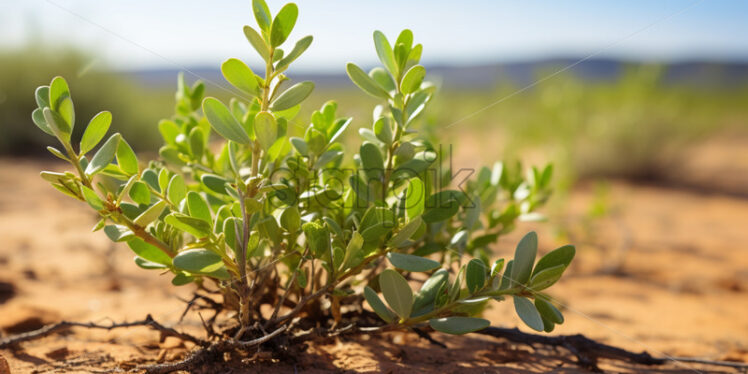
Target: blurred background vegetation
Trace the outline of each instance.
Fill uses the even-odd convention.
[[[462,165],[492,162],[497,159],[528,159],[538,163],[553,159],[558,165],[560,187],[568,187],[580,178],[614,177],[635,180],[655,180],[674,174],[693,146],[712,137],[748,134],[748,84],[743,73],[737,81],[715,64],[691,71],[709,70],[721,79],[696,79],[688,72],[685,79],[676,77],[668,65],[621,63],[619,71],[602,77],[588,77],[569,71],[543,79],[564,67],[550,62],[528,65],[531,76],[523,81],[496,79],[476,84],[464,79],[466,69],[434,68],[430,76],[442,87],[435,104],[422,121],[427,130],[437,132],[460,150]],[[0,52],[0,121],[3,130],[0,139],[0,155],[50,157],[43,149],[53,141],[32,124],[30,114],[34,107],[33,91],[36,87],[48,83],[54,75],[63,75],[69,80],[79,123],[86,121],[101,110],[110,110],[114,117],[112,129],[121,132],[137,151],[155,151],[161,142],[156,124],[173,113],[173,93],[176,87],[176,70],[121,72],[111,71],[81,50],[30,47]],[[306,122],[311,112],[330,98],[337,100],[343,114],[355,116],[355,126],[370,126],[369,112],[375,101],[354,89],[344,76],[309,74],[293,78],[317,80],[317,88],[295,121]],[[207,94],[224,99],[231,95],[217,68],[197,70],[197,74],[208,79]],[[197,79],[186,72],[188,82]],[[540,81],[525,91],[528,83]],[[349,131],[348,137],[356,137],[356,131]]]

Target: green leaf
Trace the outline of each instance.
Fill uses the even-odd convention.
[[[191,273],[208,275],[223,279],[229,278],[229,275],[225,268],[221,258],[218,254],[201,248],[194,249],[191,249],[181,252],[172,260],[175,267],[185,270]]]
[[[368,142],[364,142],[360,148],[360,156],[363,169],[369,180],[382,180],[384,171],[384,161],[381,152],[377,146]]]
[[[399,72],[395,59],[392,47],[391,46],[385,36],[382,32],[378,30],[374,32],[373,37],[377,53],[380,60],[389,72],[394,76],[398,76]]]
[[[252,5],[254,16],[258,25],[260,29],[267,33],[270,29],[272,22],[272,17],[268,6],[264,0],[253,0]]]
[[[521,239],[516,248],[511,275],[510,274],[511,279],[519,284],[525,284],[530,278],[537,251],[537,234],[532,230]]]
[[[387,245],[392,248],[398,248],[414,235],[418,230],[422,223],[421,217],[417,217],[405,225],[388,241]]]
[[[392,265],[400,269],[413,272],[423,272],[435,269],[439,267],[440,263],[434,260],[418,256],[407,254],[391,252],[386,255]]]
[[[550,268],[545,269],[533,275],[527,287],[533,291],[539,291],[547,288],[554,284],[559,280],[566,268],[567,267],[561,264]]]
[[[459,208],[459,204],[456,200],[452,199],[448,199],[436,206],[430,207],[426,209],[422,216],[423,220],[428,223],[432,223],[444,221],[452,217],[458,212]]]
[[[129,194],[130,198],[135,202],[139,204],[143,204],[145,205],[150,204],[151,196],[150,191],[145,183],[140,181],[136,181],[130,189]]]
[[[39,86],[35,91],[35,98],[38,108],[42,109],[50,106],[50,86]]]
[[[410,316],[413,304],[413,294],[411,289],[404,277],[397,272],[391,269],[384,269],[379,276],[379,283],[384,297],[389,305],[400,318],[406,319]]]
[[[491,267],[490,274],[491,277],[494,277],[499,276],[504,266],[505,261],[502,257],[501,259],[496,260]]]
[[[449,273],[446,269],[439,269],[426,280],[417,294],[416,294],[413,306],[413,311],[416,312],[433,304],[436,298],[437,293],[442,286],[444,284],[448,281]]]
[[[164,269],[169,268],[165,265],[161,264],[150,261],[138,256],[135,256],[134,259],[135,264],[139,267],[147,270]]]
[[[196,279],[193,277],[180,272],[175,275],[171,282],[174,286],[180,286],[188,284],[194,281]],[[136,259],[136,264],[137,262],[137,257]]]
[[[255,129],[255,133],[257,140],[266,152],[273,144],[276,140],[278,135],[278,125],[274,116],[268,112],[263,111],[256,114],[254,123]]]
[[[64,78],[60,76],[55,76],[51,82],[49,88],[49,107],[55,111],[59,111],[60,106],[64,100],[70,98],[70,93],[68,85]]]
[[[203,100],[202,106],[204,114],[215,131],[225,138],[241,144],[249,144],[251,140],[242,126],[234,117],[226,106],[218,100],[212,97],[208,97]]]
[[[143,227],[156,220],[160,216],[164,209],[166,205],[166,201],[161,200],[151,206],[142,213],[132,221],[137,225]]]
[[[201,181],[204,186],[211,191],[215,192],[219,194],[225,195],[226,193],[225,185],[227,181],[221,177],[216,175],[210,174],[203,174],[201,177]]]
[[[252,70],[243,62],[235,58],[232,58],[225,61],[221,66],[222,73],[225,79],[234,86],[246,93],[255,96],[259,94],[259,90],[258,83]]]
[[[463,265],[459,270],[451,287],[449,291],[449,294],[450,300],[455,300],[459,297],[462,284],[462,281],[463,275],[465,271],[465,266]]]
[[[186,197],[187,192],[187,188],[184,181],[183,177],[178,174],[174,174],[169,181],[167,189],[167,196],[170,202],[177,205]]]
[[[266,63],[270,58],[269,49],[264,39],[256,30],[249,26],[244,26],[243,30],[246,38]]]
[[[85,174],[92,176],[104,169],[114,158],[120,141],[121,137],[120,133],[115,133],[109,138],[95,154],[85,169]]]
[[[317,258],[319,258],[325,255],[329,254],[330,246],[330,233],[324,225],[316,221],[305,223],[302,227],[312,254]]]
[[[571,245],[565,245],[548,253],[538,261],[533,271],[533,275],[538,273],[546,269],[561,265],[568,267],[575,255],[575,247]]]
[[[128,241],[135,237],[134,233],[130,229],[125,226],[121,225],[106,225],[103,230],[107,237],[114,242]]]
[[[368,303],[372,308],[376,314],[386,322],[388,323],[392,322],[395,316],[393,314],[385,305],[374,290],[367,286],[364,289],[364,296]]]
[[[164,222],[190,234],[191,234],[197,238],[203,238],[209,236],[212,231],[210,224],[203,220],[198,218],[194,218],[189,216],[177,213],[172,213],[164,218]]]
[[[513,286],[513,282],[510,276],[510,275],[512,271],[514,261],[512,260],[511,260],[507,262],[506,269],[501,277],[501,284],[499,288],[501,290],[507,289]]]
[[[409,94],[414,92],[420,88],[421,83],[422,83],[426,73],[426,71],[424,67],[420,65],[416,65],[409,69],[404,76],[401,83],[401,91],[405,94]]]
[[[531,328],[537,331],[544,331],[544,325],[540,315],[538,311],[535,307],[532,302],[525,298],[520,296],[513,296],[515,310],[517,314],[524,323]]]
[[[295,149],[296,149],[298,153],[304,156],[308,155],[308,146],[304,139],[297,137],[290,137],[289,139],[294,148]]]
[[[384,69],[380,67],[376,67],[369,72],[369,76],[383,89],[388,92],[394,91],[396,88],[395,82],[389,72]]]
[[[104,204],[102,200],[98,196],[95,191],[84,185],[82,185],[81,190],[84,198],[89,205],[94,209],[98,211],[104,209]]]
[[[455,335],[460,335],[481,330],[489,326],[490,326],[490,321],[481,318],[467,317],[447,317],[443,318],[433,319],[429,320],[429,325],[435,330],[445,333]]]
[[[300,229],[301,225],[301,217],[298,208],[295,206],[290,206],[285,208],[281,214],[280,221],[281,225],[284,229],[290,233],[296,233]]]
[[[480,290],[484,287],[486,278],[487,267],[483,261],[477,258],[474,258],[468,262],[466,269],[466,285],[470,293],[473,294]]]
[[[49,128],[57,137],[65,142],[69,142],[72,130],[69,124],[57,112],[52,110],[48,107],[42,109],[42,111],[45,122]]]
[[[363,255],[361,251],[363,247],[364,243],[364,239],[362,235],[355,230],[352,234],[351,238],[347,245],[345,255],[343,260],[342,269],[347,269],[358,265],[363,259]]]
[[[32,119],[35,125],[41,129],[41,130],[50,135],[55,136],[55,134],[49,126],[46,121],[44,117],[44,112],[42,108],[38,108],[32,111]]]
[[[377,138],[383,142],[388,146],[392,145],[393,140],[393,136],[389,122],[388,117],[380,117],[374,124],[373,129],[375,134]]]
[[[564,318],[561,312],[552,304],[540,298],[535,298],[535,306],[538,311],[543,318],[552,322],[556,324],[561,324],[564,322]]]
[[[406,49],[411,49],[413,41],[413,35],[412,31],[408,29],[403,29],[405,30],[402,30],[397,39],[395,44],[401,44],[405,45]]]
[[[315,87],[314,83],[310,81],[303,81],[292,86],[278,96],[270,105],[270,109],[274,111],[282,111],[296,106],[309,96]]]
[[[198,218],[210,223],[212,222],[212,217],[210,209],[207,203],[199,193],[194,191],[187,192],[187,204],[189,213],[191,217]]]
[[[116,156],[117,162],[121,170],[129,176],[139,173],[139,167],[137,157],[132,149],[129,145],[124,138],[120,138],[120,142],[117,148]]]
[[[406,199],[406,216],[410,221],[424,213],[425,204],[425,189],[423,183],[419,177],[409,179],[408,183]]]
[[[283,71],[292,62],[296,60],[311,44],[314,38],[310,35],[299,40],[289,54],[288,54],[283,58],[276,64],[276,71]]]
[[[298,14],[298,7],[293,3],[288,3],[282,7],[272,22],[270,33],[270,42],[272,47],[276,47],[282,44],[287,39],[293,28],[296,22]]]
[[[165,253],[156,247],[143,241],[143,239],[138,238],[134,238],[127,241],[127,244],[133,252],[144,259],[155,263],[164,265],[171,266],[171,258]]]
[[[379,84],[356,65],[352,63],[348,63],[346,66],[346,71],[351,81],[365,92],[374,97],[388,99],[390,96]]]
[[[205,144],[205,140],[203,131],[200,128],[196,127],[191,130],[189,135],[190,147],[191,152],[194,157],[199,160],[201,159],[204,151]]]
[[[108,130],[112,120],[112,116],[110,112],[106,111],[102,111],[91,119],[82,136],[80,144],[80,154],[84,154],[90,151],[102,140]]]
[[[57,111],[64,120],[69,126],[71,131],[74,127],[75,119],[73,104],[72,100],[68,97],[61,102]]]

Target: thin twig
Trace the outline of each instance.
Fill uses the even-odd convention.
[[[204,341],[191,335],[177,331],[172,328],[166,327],[154,320],[149,313],[145,319],[133,322],[113,323],[106,325],[97,324],[92,322],[83,323],[71,321],[63,321],[53,324],[45,326],[39,329],[3,338],[0,342],[0,348],[7,348],[23,342],[37,340],[72,327],[78,327],[90,329],[95,329],[112,330],[118,328],[126,328],[140,326],[145,326],[160,332],[164,336],[173,336],[183,340],[190,341],[200,345],[205,345]]]

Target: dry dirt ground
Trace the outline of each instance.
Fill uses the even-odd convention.
[[[566,322],[552,334],[581,334],[635,351],[646,350],[658,357],[684,356],[744,362],[748,360],[748,198],[614,182],[603,202],[593,185],[582,185],[570,193],[568,205],[548,223],[521,226],[517,232],[501,240],[496,249],[497,256],[509,256],[520,235],[531,228],[539,231],[542,252],[569,241],[578,244],[578,254],[569,275],[553,288],[553,295],[565,305]],[[61,165],[21,160],[0,160],[0,334],[6,335],[30,330],[61,319],[100,322],[142,319],[148,312],[164,324],[200,334],[198,315],[193,313],[177,325],[185,304],[178,298],[190,296],[190,287],[173,288],[167,277],[137,268],[127,247],[112,245],[103,234],[89,232],[96,219],[85,206],[56,192],[37,176],[41,168],[58,169]],[[512,373],[583,372],[564,351],[543,350],[476,336],[455,337],[434,335],[450,348],[438,348],[408,333],[391,333],[384,336],[366,336],[312,343],[306,351],[285,362],[235,360],[228,366],[203,369],[205,373],[305,372],[318,373],[363,372],[412,373],[429,372],[456,373],[508,372]],[[23,344],[20,350],[0,350],[14,373],[99,372],[109,370],[127,370],[139,364],[183,358],[191,347],[171,338],[159,343],[158,334],[142,327],[111,332],[94,332],[80,329]],[[673,362],[653,369],[622,362],[606,362],[601,367],[612,372],[732,372],[726,369]],[[496,327],[521,325],[509,303],[499,303],[486,313]],[[610,213],[592,221],[588,212],[597,203],[605,205]]]

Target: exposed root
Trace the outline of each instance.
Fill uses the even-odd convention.
[[[172,336],[186,341],[190,341],[199,345],[206,345],[205,341],[193,336],[162,325],[153,319],[149,313],[145,319],[137,321],[118,323],[112,323],[108,325],[97,324],[92,322],[82,323],[83,322],[63,321],[45,326],[39,329],[7,337],[0,339],[0,349],[12,347],[20,343],[40,339],[45,337],[68,329],[74,327],[93,329],[113,330],[119,328],[127,328],[139,326],[145,326],[160,332],[162,337]]]
[[[508,340],[512,342],[526,344],[531,346],[540,345],[564,348],[575,356],[579,365],[592,371],[601,371],[597,365],[600,358],[651,366],[664,364],[670,361],[681,364],[688,363],[695,363],[716,366],[730,367],[744,370],[748,369],[748,364],[690,358],[676,358],[672,357],[662,358],[654,357],[645,351],[637,353],[595,341],[580,334],[551,336],[527,333],[523,332],[516,328],[509,329],[507,328],[489,327],[483,330],[475,332],[478,334],[487,335]]]
[[[212,343],[207,347],[201,348],[182,361],[138,367],[136,370],[143,370],[149,374],[162,374],[169,373],[180,370],[184,370],[188,371],[196,369],[206,363],[213,362],[219,360],[225,352],[240,350],[245,350],[259,345],[268,341],[286,330],[288,326],[283,326],[270,333],[249,341],[225,340]]]

